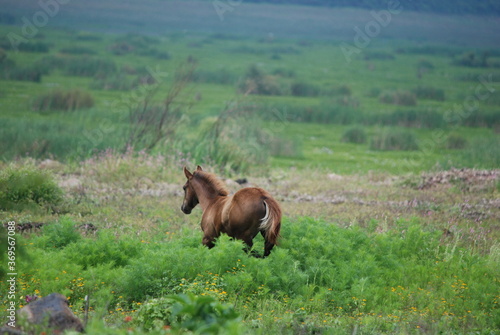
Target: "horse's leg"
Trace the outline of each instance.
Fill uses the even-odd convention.
[[[245,246],[243,250],[247,253],[249,253],[251,250],[253,245],[253,241],[250,239],[251,240],[248,239],[244,240],[243,240],[245,244]]]
[[[272,248],[273,250],[274,244],[270,242],[266,239],[265,232],[263,231],[261,231],[261,233],[265,240],[265,246],[264,253],[263,257],[266,257],[270,255]]]
[[[215,238],[212,236],[208,236],[206,235],[203,237],[202,244],[206,246],[210,249],[214,247],[215,246],[214,242]]]

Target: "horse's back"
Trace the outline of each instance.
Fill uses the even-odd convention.
[[[241,238],[238,235],[245,233],[253,235],[258,232],[260,223],[266,214],[266,208],[264,202],[270,196],[265,190],[255,187],[239,189],[235,194],[232,195],[230,201],[225,204],[223,211],[223,225],[227,233],[231,236]]]

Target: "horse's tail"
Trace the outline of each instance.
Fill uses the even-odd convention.
[[[263,201],[266,211],[264,218],[261,219],[260,229],[265,231],[265,237],[267,241],[273,244],[277,244],[277,239],[278,241],[281,226],[281,222],[282,212],[280,206],[276,200],[269,196],[270,197],[264,197]]]

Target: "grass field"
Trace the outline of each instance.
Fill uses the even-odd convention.
[[[151,1],[149,8],[129,1],[70,2],[15,50],[8,36],[22,33],[22,17],[31,18],[42,9],[35,2],[9,1],[8,11],[19,25],[0,25],[0,222],[16,222],[16,298],[9,298],[7,281],[1,281],[0,317],[8,316],[7,304],[24,305],[24,295],[66,294],[76,315],[84,319],[83,297],[90,295],[88,334],[196,333],[363,334],[496,334],[500,328],[500,203],[500,93],[500,50],[498,46],[498,23],[494,18],[432,15],[406,12],[394,16],[366,46],[356,46],[355,29],[376,21],[371,13],[355,9],[330,9],[238,3],[221,17],[210,2]],[[222,237],[210,252],[201,245],[200,210],[187,217],[180,211],[184,164],[192,168],[198,164],[224,178],[247,178],[251,184],[266,188],[282,203],[284,215],[281,243],[266,260],[246,256],[240,243]],[[346,56],[345,45],[355,46],[359,51]],[[263,240],[257,240],[255,250],[263,249]],[[240,187],[227,179],[232,192]],[[8,263],[3,252],[0,261]]]

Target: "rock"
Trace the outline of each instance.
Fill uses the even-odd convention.
[[[58,293],[53,293],[49,295],[37,300],[18,310],[18,316],[21,318],[25,318],[29,323],[36,324],[41,324],[46,323],[47,326],[57,331],[74,330],[82,333],[84,329],[82,323],[73,313],[69,307],[67,299],[62,295]]]

